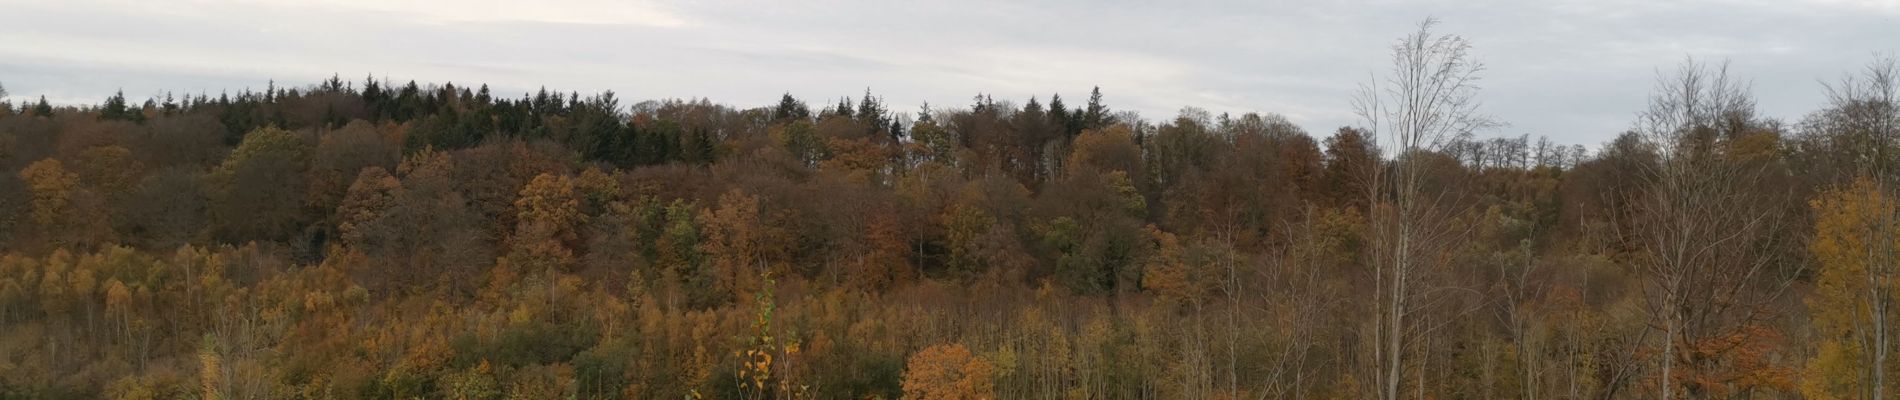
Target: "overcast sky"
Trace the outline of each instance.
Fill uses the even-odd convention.
[[[96,103],[120,88],[131,97],[263,88],[269,80],[303,87],[338,73],[356,83],[369,74],[401,81],[483,83],[511,96],[542,86],[567,91],[615,90],[626,104],[645,99],[702,97],[744,108],[770,104],[787,91],[816,105],[870,89],[904,112],[923,102],[962,107],[979,91],[1016,102],[1060,92],[1071,105],[1084,101],[1090,86],[1101,85],[1111,108],[1138,110],[1151,120],[1171,118],[1183,105],[1236,114],[1253,111],[1282,114],[1318,135],[1355,122],[1347,106],[1356,85],[1387,67],[1388,45],[1428,15],[1443,19],[1440,31],[1467,36],[1488,68],[1481,97],[1488,112],[1510,124],[1491,135],[1548,135],[1561,142],[1596,146],[1626,128],[1644,101],[1659,68],[1671,68],[1686,57],[1731,62],[1731,73],[1751,81],[1764,115],[1793,120],[1819,106],[1823,82],[1864,66],[1876,52],[1900,52],[1900,0],[1742,1],[1738,0],[1406,1],[1311,2],[1305,1],[1166,2],[880,1],[735,1],[649,2],[610,0],[518,1],[272,0],[119,1],[113,0],[0,0],[0,80],[16,99],[43,96],[56,103]]]

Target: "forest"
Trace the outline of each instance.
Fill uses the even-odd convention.
[[[1791,121],[1760,116],[1747,77],[1731,76],[1725,62],[1662,63],[1644,106],[1612,142],[1584,145],[1511,134],[1482,110],[1482,63],[1463,37],[1434,32],[1429,22],[1392,43],[1390,61],[1349,100],[1361,123],[1311,132],[1274,113],[1216,114],[1190,106],[1163,120],[1111,108],[1105,91],[1010,100],[979,94],[962,105],[896,111],[871,90],[833,99],[794,97],[752,109],[700,99],[624,102],[612,92],[501,94],[479,85],[333,77],[313,85],[137,99],[115,94],[95,106],[7,96],[0,104],[0,398],[225,399],[335,398],[952,399],[1010,398],[1362,399],[1439,398],[1616,399],[1896,398],[1900,360],[1900,61],[1878,55],[1813,88],[1827,103]]]

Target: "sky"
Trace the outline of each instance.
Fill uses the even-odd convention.
[[[937,107],[966,107],[977,92],[1018,103],[1060,92],[1069,105],[1084,102],[1091,87],[1100,86],[1111,109],[1140,111],[1147,120],[1169,120],[1187,105],[1219,113],[1278,113],[1319,136],[1356,122],[1349,103],[1359,85],[1390,68],[1390,45],[1427,17],[1440,18],[1439,32],[1465,36],[1485,66],[1481,110],[1508,124],[1480,136],[1550,136],[1555,142],[1597,146],[1630,127],[1661,70],[1671,70],[1686,59],[1729,63],[1731,74],[1750,81],[1762,115],[1792,121],[1822,106],[1823,85],[1863,67],[1879,53],[1900,54],[1900,0],[1745,0],[1207,1],[861,1],[417,0],[0,0],[0,80],[15,101],[42,96],[57,104],[96,104],[117,90],[133,97],[261,89],[270,83],[306,87],[336,74],[359,84],[367,76],[424,83],[487,84],[499,94],[520,94],[542,87],[586,94],[612,89],[626,104],[646,99],[700,98],[744,108],[773,104],[786,91],[817,106],[870,90],[900,111],[913,111],[926,101]]]

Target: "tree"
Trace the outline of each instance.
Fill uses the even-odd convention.
[[[391,208],[395,206],[395,196],[401,187],[400,182],[386,170],[380,167],[365,167],[359,171],[336,210],[335,217],[338,233],[343,243],[355,245],[363,243],[368,237],[367,227],[382,216]]]
[[[811,112],[809,107],[803,102],[798,100],[788,92],[783,94],[781,100],[773,110],[772,118],[774,121],[785,122],[805,120],[809,120]]]
[[[309,189],[308,201],[312,207],[327,211],[334,208],[347,193],[355,179],[367,168],[378,168],[386,175],[396,167],[400,159],[400,146],[392,139],[389,130],[374,126],[366,122],[356,121],[320,136],[312,152],[308,174]]]
[[[1884,390],[1889,361],[1884,357],[1891,347],[1892,294],[1894,233],[1900,226],[1894,223],[1895,202],[1870,179],[1863,178],[1846,187],[1825,193],[1811,203],[1816,215],[1815,238],[1808,246],[1817,263],[1815,289],[1807,301],[1813,312],[1813,322],[1822,339],[1817,343],[1818,353],[1807,365],[1807,378],[1802,385],[1803,394],[1811,398],[1867,398]]]
[[[851,262],[846,279],[849,285],[863,290],[876,292],[915,280],[917,276],[916,270],[909,260],[910,244],[904,226],[892,210],[872,214],[863,235],[866,251]]]
[[[469,278],[478,268],[493,263],[496,245],[488,241],[483,228],[484,216],[456,189],[455,160],[446,153],[425,151],[410,156],[396,170],[402,178],[401,186],[391,190],[390,206],[381,212],[363,216],[356,211],[373,209],[381,186],[388,186],[371,172],[371,178],[355,190],[357,199],[345,202],[362,206],[338,211],[341,217],[369,217],[357,224],[350,237],[360,236],[360,242],[351,243],[379,262],[380,269],[368,272],[363,280],[371,289],[382,290],[413,284],[444,282],[452,288],[467,289],[478,283]]]
[[[1143,288],[1156,294],[1160,300],[1169,304],[1191,308],[1197,312],[1207,298],[1210,290],[1209,273],[1186,259],[1182,245],[1176,235],[1161,230],[1151,225],[1147,227],[1148,238],[1155,250],[1150,256],[1145,267],[1142,282]]]
[[[107,232],[101,213],[89,211],[98,208],[98,204],[89,201],[90,194],[82,187],[78,173],[68,172],[62,163],[55,159],[48,158],[32,163],[18,173],[18,177],[26,183],[31,192],[30,223],[42,239],[41,245],[49,249],[85,245],[104,237]]]
[[[995,390],[994,377],[996,368],[985,359],[974,355],[962,344],[942,344],[923,349],[909,358],[902,387],[905,399],[936,400],[987,399],[993,397]]]
[[[305,185],[303,179],[310,152],[309,145],[299,135],[277,128],[262,128],[248,134],[238,146],[209,177],[213,194],[210,214],[217,236],[232,243],[261,239],[272,240],[288,238],[300,225],[304,216]]]
[[[987,271],[989,264],[985,256],[984,244],[993,227],[997,222],[990,214],[975,206],[964,204],[955,204],[939,216],[939,222],[946,231],[946,245],[949,249],[947,264],[952,276],[966,279],[975,277]]]
[[[48,102],[43,94],[33,109],[33,115],[41,117],[51,117],[54,111],[53,107]]]
[[[1134,141],[1133,133],[1125,127],[1119,125],[1104,129],[1084,131],[1074,139],[1073,148],[1064,164],[1066,170],[1073,174],[1077,171],[1098,171],[1102,173],[1120,172],[1129,175],[1145,175],[1146,171],[1142,150]]]
[[[720,195],[716,208],[704,210],[698,218],[704,234],[701,251],[709,257],[707,267],[713,274],[715,292],[730,296],[729,300],[741,300],[758,289],[760,284],[756,279],[774,271],[772,263],[776,260],[778,230],[761,220],[758,197],[735,189]]]
[[[1839,146],[1830,150],[1851,154],[1846,160],[1858,178],[1848,186],[1829,191],[1810,203],[1816,214],[1815,237],[1808,247],[1817,263],[1815,290],[1808,298],[1815,327],[1820,333],[1816,357],[1809,361],[1801,392],[1809,398],[1885,398],[1891,378],[1894,330],[1896,262],[1900,227],[1900,215],[1896,215],[1892,183],[1896,140],[1900,140],[1900,65],[1892,57],[1875,61],[1861,76],[1845,78],[1840,85],[1828,87],[1830,105],[1806,120],[1810,133]]]
[[[169,167],[152,172],[140,180],[124,203],[127,227],[123,229],[129,242],[150,250],[173,250],[198,237],[205,227],[208,201],[203,172],[196,168],[186,167]]]
[[[105,120],[120,120],[133,121],[132,115],[136,113],[128,108],[122,89],[112,96],[106,99],[100,110],[100,119]]]
[[[1711,397],[1760,388],[1762,382],[1733,379],[1759,341],[1777,339],[1778,334],[1763,329],[1773,316],[1771,305],[1802,271],[1783,268],[1777,253],[1785,192],[1747,190],[1762,180],[1774,178],[1773,164],[1737,157],[1723,149],[1730,141],[1759,131],[1748,89],[1728,75],[1725,67],[1711,68],[1689,59],[1673,74],[1660,76],[1648,110],[1640,114],[1635,129],[1662,154],[1657,165],[1639,176],[1647,188],[1635,211],[1641,213],[1634,233],[1641,245],[1638,264],[1645,275],[1644,297],[1648,317],[1661,333],[1656,383],[1660,398],[1674,398],[1678,393],[1695,397]],[[1781,369],[1785,367],[1770,364],[1758,367]]]
[[[803,120],[796,120],[781,127],[776,135],[784,148],[807,166],[814,167],[831,156],[831,151],[828,147],[825,138],[820,135],[811,123]]]
[[[1370,200],[1366,194],[1371,192],[1369,178],[1373,176],[1381,161],[1378,150],[1372,140],[1363,132],[1355,128],[1342,127],[1324,141],[1325,149],[1322,196],[1337,206],[1349,206],[1365,210]]]
[[[679,280],[686,288],[689,299],[694,305],[703,306],[723,303],[731,298],[721,296],[716,289],[716,271],[706,267],[707,254],[702,249],[703,236],[697,219],[696,206],[683,200],[675,200],[665,208],[663,227],[656,241],[658,264],[664,267],[663,276]]]
[[[117,200],[121,199],[128,193],[141,177],[142,167],[129,150],[120,146],[111,145],[91,147],[81,151],[75,159],[74,172],[78,174],[81,183],[103,196],[112,207],[118,208]]]
[[[74,194],[78,187],[78,175],[65,170],[63,163],[51,158],[38,161],[21,170],[19,175],[22,180],[27,182],[34,194],[31,218],[35,224],[46,227],[55,226],[63,215],[71,212]]]
[[[952,131],[941,126],[926,113],[925,118],[921,118],[914,123],[911,129],[911,140],[908,145],[914,163],[919,164],[930,162],[934,162],[953,167],[957,165],[956,155],[959,148],[958,139]]]
[[[1375,271],[1376,326],[1374,351],[1378,371],[1375,376],[1378,398],[1398,400],[1407,352],[1419,350],[1416,339],[1430,336],[1431,323],[1416,316],[1429,301],[1423,297],[1435,291],[1422,287],[1424,276],[1441,266],[1457,232],[1449,223],[1459,206],[1433,190],[1445,190],[1427,183],[1426,153],[1435,152],[1455,138],[1495,126],[1495,122],[1478,113],[1476,95],[1483,64],[1469,54],[1470,44],[1462,36],[1434,34],[1435,19],[1427,19],[1411,34],[1399,40],[1392,48],[1392,76],[1363,85],[1353,105],[1370,135],[1390,139],[1396,157],[1390,170],[1372,169],[1367,189],[1374,211],[1368,228],[1373,240],[1370,259]]]
[[[153,169],[176,166],[207,169],[218,164],[227,156],[230,149],[223,142],[225,127],[215,118],[200,114],[183,115],[156,119],[142,127],[147,131],[128,146],[142,162]]]
[[[543,173],[523,187],[515,203],[518,214],[512,252],[508,256],[511,267],[522,273],[533,274],[551,272],[569,272],[575,260],[574,246],[579,241],[578,228],[585,217],[581,212],[581,199],[572,180],[566,176]]]
[[[1115,117],[1103,102],[1103,97],[1098,85],[1092,89],[1090,97],[1086,106],[1082,111],[1081,116],[1081,129],[1098,129],[1113,125],[1117,122]]]

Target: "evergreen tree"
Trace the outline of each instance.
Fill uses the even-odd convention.
[[[869,134],[875,135],[879,131],[885,131],[890,124],[887,112],[880,99],[873,96],[868,88],[867,88],[858,108],[856,119],[868,126]],[[888,130],[889,137],[894,143],[900,139],[895,130]]]
[[[362,99],[367,109],[371,121],[379,121],[388,116],[388,111],[386,102],[387,94],[382,87],[374,78],[373,75],[366,77],[364,84],[365,88],[362,93]]]
[[[43,94],[33,109],[33,115],[44,117],[51,117],[53,113],[53,110]]]
[[[1092,90],[1090,98],[1082,116],[1082,129],[1098,129],[1115,123],[1114,118],[1110,113],[1109,109],[1102,103],[1102,96],[1099,85]]]
[[[832,115],[850,118],[855,115],[849,97],[842,97],[837,105],[832,111]]]
[[[1059,93],[1053,95],[1048,106],[1047,116],[1050,122],[1051,126],[1058,127],[1065,138],[1079,133],[1079,127],[1076,120],[1063,102]]]
[[[343,93],[345,88],[338,75],[333,74],[333,77],[323,82],[320,86],[322,91],[332,93]]]
[[[811,112],[808,106],[803,102],[796,99],[788,92],[783,94],[781,100],[775,108],[772,117],[774,121],[783,122],[795,119],[809,119]]]
[[[705,129],[701,128],[699,129],[694,129],[693,135],[686,141],[683,157],[683,161],[696,164],[711,164],[714,160],[716,156],[716,144],[710,133]]]
[[[159,105],[163,115],[168,116],[175,115],[180,110],[180,106],[175,99],[171,92],[167,92],[165,98],[164,102]]]
[[[119,92],[105,100],[104,104],[100,107],[99,118],[103,120],[131,120],[122,89]]]

